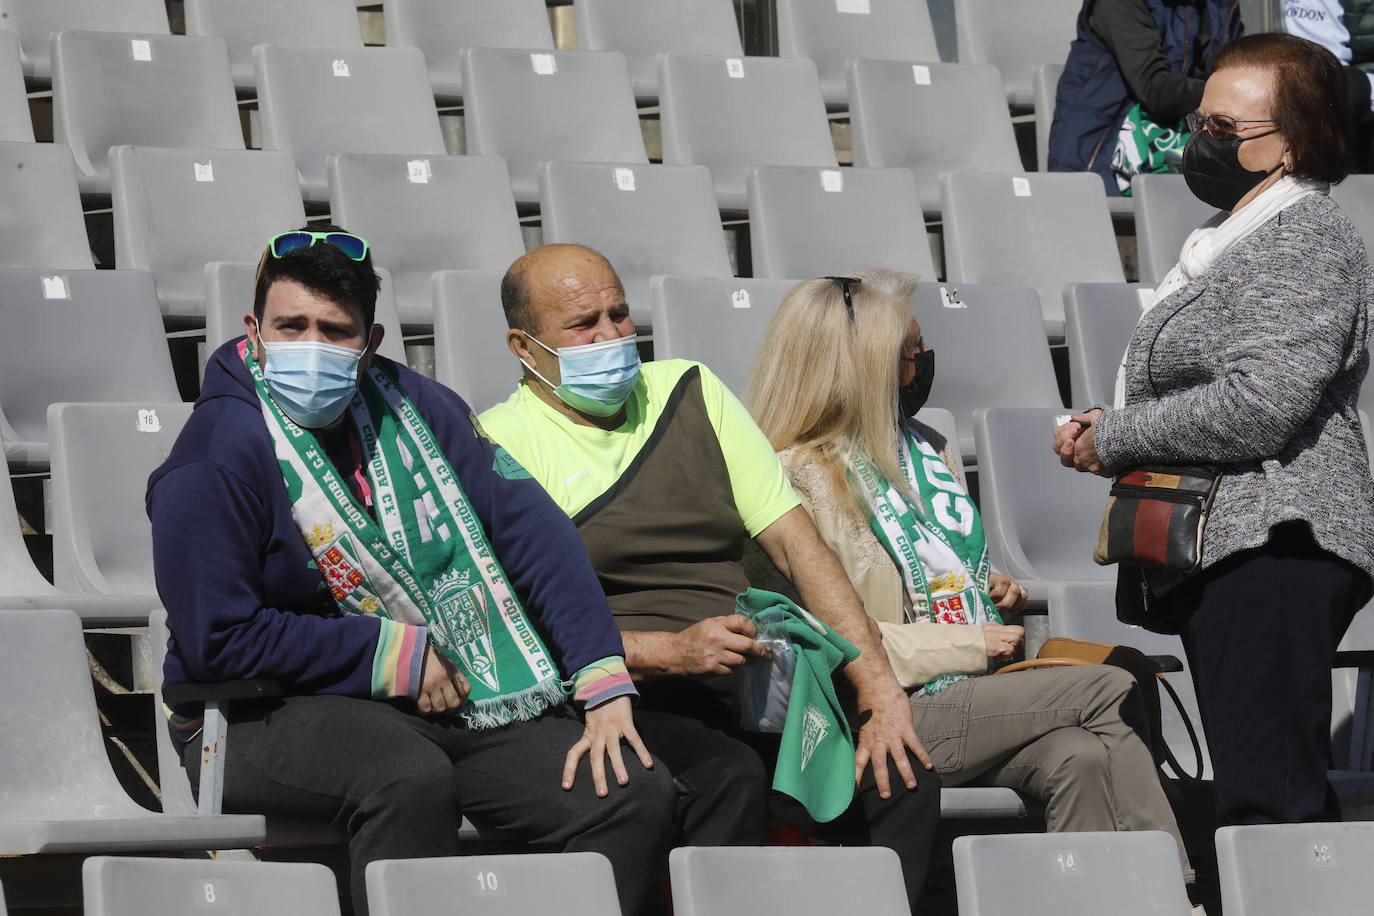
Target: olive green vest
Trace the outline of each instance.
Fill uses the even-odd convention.
[[[747,535],[734,500],[727,465],[704,402],[698,367],[692,367],[679,379],[646,444],[615,484],[573,517],[621,630],[677,632],[708,617],[733,614],[737,595],[750,586],[740,561]]]

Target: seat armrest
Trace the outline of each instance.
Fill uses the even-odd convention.
[[[1341,651],[1336,653],[1335,659],[1332,664],[1332,668],[1352,668],[1369,669],[1374,668],[1374,651],[1368,650],[1355,650],[1353,651]]]
[[[1167,673],[1180,672],[1184,670],[1183,662],[1174,655],[1160,654],[1162,655],[1147,655],[1146,657],[1156,673]]]
[[[163,698],[166,703],[171,704],[198,702],[202,703],[220,701],[269,698],[284,695],[282,685],[274,679],[259,678],[253,679],[227,681],[214,683],[185,683],[167,686],[163,690]]]

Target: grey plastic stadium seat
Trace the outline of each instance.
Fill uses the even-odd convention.
[[[504,270],[525,251],[506,164],[498,157],[470,156],[414,156],[354,154],[330,157],[328,168],[333,221],[370,240],[375,263],[391,272],[402,319],[406,325],[430,325],[433,321],[431,275],[438,270]]]
[[[507,322],[501,305],[500,288],[503,271],[441,271],[433,275],[435,369],[435,379],[458,393],[476,413],[508,398],[514,391],[522,373],[521,365],[506,345]]]
[[[1042,172],[1048,170],[1048,154],[1049,136],[1052,126],[1057,95],[1057,86],[1064,69],[1064,64],[1046,64],[1033,69],[1033,98],[1036,132],[1037,169]]]
[[[1330,196],[1341,208],[1359,231],[1368,250],[1374,251],[1374,175],[1361,174],[1348,176],[1345,180],[1331,187]]]
[[[974,411],[973,422],[979,461],[980,505],[985,522],[993,567],[1019,580],[1039,600],[1051,581],[1115,581],[1116,569],[1097,566],[1092,559],[1109,486],[1107,479],[1062,467],[1049,448],[1058,419],[1068,410],[993,407]]]
[[[76,612],[85,627],[142,626],[159,605],[156,599],[144,597],[118,597],[77,594],[58,591],[36,568],[24,541],[10,480],[6,479],[0,486],[0,609],[62,609]]]
[[[142,401],[126,403],[56,403],[48,411],[52,450],[52,517],[54,578],[58,587],[72,591],[102,594],[155,595],[151,531],[144,500],[148,476],[164,462],[192,410],[191,403]]]
[[[186,35],[217,36],[225,40],[228,47],[232,76],[237,91],[251,93],[256,87],[253,48],[261,43],[295,47],[362,48],[363,44],[356,5],[348,0],[294,0],[285,4],[279,0],[185,0]]]
[[[1156,633],[1120,622],[1116,617],[1116,581],[1056,583],[1048,589],[1048,618],[1050,635],[1129,646],[1149,655],[1173,656],[1183,664],[1183,670],[1164,674],[1176,693],[1199,741],[1202,753],[1201,778],[1211,780],[1211,765],[1194,685],[1181,639],[1177,636]],[[1162,688],[1160,698],[1162,733],[1174,756],[1190,775],[1198,775],[1196,756],[1180,711]]]
[[[914,175],[908,169],[821,168],[786,166],[756,166],[746,172],[753,274],[760,277],[809,277],[842,274],[865,267],[881,267],[914,273],[923,280],[934,279],[935,271]]]
[[[732,57],[744,56],[732,0],[579,0],[575,5],[577,44],[584,50],[612,50],[622,52],[627,58],[632,85],[637,99],[646,104],[655,104],[659,96],[657,58],[660,53],[705,54]]]
[[[545,0],[388,0],[383,6],[385,32],[388,46],[418,48],[423,51],[434,95],[444,103],[458,102],[464,97],[463,78],[459,57],[464,48],[472,47],[553,50],[554,44]]]
[[[648,163],[624,54],[608,51],[533,51],[506,49],[469,48],[461,53],[465,93],[465,128],[469,155],[501,155],[507,163],[515,199],[521,204],[532,204],[539,198],[535,166],[542,161],[619,162]]]
[[[340,916],[338,891],[333,873],[323,865],[307,862],[228,861],[199,859],[122,858],[96,855],[81,864],[85,916],[164,916],[206,910],[230,916]]]
[[[253,310],[257,262],[209,262],[204,266],[206,336],[205,353],[206,359],[221,344],[245,335],[243,316]],[[391,275],[384,268],[377,268],[376,272],[381,281],[376,304],[375,321],[385,327],[385,335],[379,350],[380,355],[405,364],[406,360],[400,317],[397,312]]]
[[[1069,282],[1124,282],[1125,278],[1101,179],[1090,173],[1017,175],[955,172],[942,176],[946,271],[949,281],[1031,285],[1038,289],[1048,337],[1063,339],[1063,289]]]
[[[545,242],[586,244],[604,255],[620,275],[635,324],[644,325],[649,319],[650,306],[649,281],[652,276],[731,277],[732,271],[707,168],[696,166],[643,165],[601,165],[578,163],[542,163],[539,167],[540,198]]]
[[[154,277],[165,316],[198,324],[204,317],[204,265],[211,260],[250,260],[256,262],[270,237],[306,223],[295,168],[290,156],[283,152],[250,150],[185,150],[118,146],[110,153],[117,267],[150,271]]]
[[[1369,866],[1374,859],[1374,823],[1322,823],[1227,826],[1216,831],[1216,846],[1223,905],[1227,916],[1277,916],[1295,913],[1354,914],[1367,911],[1374,896],[1374,871]]]
[[[914,171],[924,210],[937,215],[941,205],[940,174],[947,171],[1019,172],[1021,161],[998,70],[989,65],[918,63],[858,60],[847,66],[855,166],[908,168]]]
[[[326,158],[335,153],[398,153],[420,155],[444,155],[446,151],[422,53],[414,48],[387,48],[335,49],[268,47],[254,48],[264,148],[285,150],[294,157],[307,204],[327,202]]]
[[[851,59],[938,62],[940,58],[926,2],[907,0],[777,0],[778,56],[811,58],[818,68],[823,96],[827,105],[843,107],[847,101],[846,65]]]
[[[50,38],[53,33],[63,30],[76,30],[164,35],[170,34],[165,0],[0,0],[0,19],[18,35],[22,47],[24,75],[39,82],[48,80],[52,73]]]
[[[0,271],[0,375],[0,414],[6,426],[0,432],[8,462],[14,468],[41,470],[49,463],[48,406],[58,401],[165,401],[179,398],[151,276],[141,271],[56,271],[13,269]]]
[[[1137,284],[1074,283],[1065,288],[1065,337],[1068,349],[1071,407],[1076,411],[1113,404],[1116,379],[1120,364],[1146,302],[1154,299],[1154,288]]]
[[[538,912],[556,912],[564,916],[620,916],[615,880],[609,860],[595,852],[513,854],[374,861],[367,865],[366,881],[369,910],[375,916],[436,916],[441,913],[469,912],[492,916],[523,916]]]
[[[705,363],[741,401],[746,397],[748,382],[766,331],[783,298],[800,281],[787,279],[740,279],[657,276],[651,279],[652,321],[655,359],[683,358]]]
[[[68,270],[93,268],[74,163],[69,149],[62,144],[0,142],[0,193],[5,203],[0,208],[0,268],[39,267]]]
[[[54,140],[71,146],[82,193],[99,195],[109,193],[109,148],[122,145],[181,148],[244,149],[243,135],[224,42],[219,38],[98,33],[69,31],[57,33],[53,39]]]
[[[211,818],[157,814],[133,802],[119,783],[104,748],[80,621],[70,610],[0,610],[0,688],[8,699],[0,708],[0,756],[6,763],[0,774],[0,855],[225,849],[256,845],[264,837],[264,822],[260,816],[226,816]],[[137,486],[139,503],[144,488]]]
[[[1193,195],[1181,174],[1142,174],[1132,178],[1132,196],[1135,201],[1135,220],[1141,283],[1157,285],[1177,263],[1182,246],[1190,233],[1219,212]]]
[[[1032,103],[1032,70],[1039,65],[1064,62],[1076,33],[1077,18],[1082,5],[1081,0],[1038,0],[1034,4],[1021,0],[954,0],[958,37],[958,59],[962,62],[995,64],[1001,71],[1008,99],[1013,105],[1028,106]]]
[[[911,306],[927,345],[936,350],[936,372],[928,403],[952,411],[958,425],[960,450],[966,462],[977,463],[979,454],[973,433],[972,413],[980,407],[1030,407],[1059,409],[1062,404],[1048,345],[1043,336],[1038,297],[1029,287],[923,283],[918,288]],[[987,371],[989,359],[997,361],[996,371]]]
[[[959,430],[953,413],[942,408],[926,406],[922,408],[915,416],[916,420],[932,428],[946,439],[947,445],[952,451],[957,466],[962,466],[962,452],[959,446]]]
[[[679,916],[753,916],[760,913],[823,913],[854,912],[872,916],[907,916],[910,910],[903,883],[900,860],[892,850],[882,847],[682,847],[672,850],[669,859],[674,911]]]
[[[0,29],[0,142],[33,142],[34,136],[22,69],[18,39],[14,32]]]
[[[1174,839],[1162,831],[1107,832],[964,836],[954,839],[953,856],[960,916],[1060,916],[1064,914],[1110,913],[1114,916],[1186,916],[1191,912]]]
[[[746,208],[745,171],[750,165],[786,165],[835,167],[837,162],[815,64],[811,60],[667,54],[659,58],[660,96],[664,164],[700,164],[710,168],[720,208],[737,211]]]

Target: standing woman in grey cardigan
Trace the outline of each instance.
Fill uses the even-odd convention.
[[[1122,405],[1089,411],[1056,430],[1054,447],[1065,465],[1107,477],[1141,464],[1214,464],[1223,474],[1203,538],[1202,565],[1188,575],[1122,566],[1118,583],[1118,617],[1163,632],[1180,632],[1192,667],[1212,758],[1221,821],[1232,824],[1340,820],[1339,808],[1329,784],[1330,663],[1350,620],[1370,597],[1374,562],[1374,490],[1356,404],[1368,365],[1368,320],[1374,281],[1361,237],[1326,191],[1347,174],[1350,146],[1346,78],[1336,58],[1316,44],[1284,34],[1262,34],[1239,39],[1217,55],[1183,160],[1183,172],[1194,195],[1223,211],[1191,235],[1127,348]]]

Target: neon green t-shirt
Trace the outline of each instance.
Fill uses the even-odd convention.
[[[733,496],[743,526],[752,538],[800,503],[792,489],[772,447],[739,400],[707,367],[684,359],[644,363],[639,380],[626,403],[626,420],[613,431],[576,424],[539,398],[522,379],[513,396],[478,416],[486,433],[510,452],[544,487],[570,518],[615,484],[646,444],[677,382],[693,366],[700,366],[701,389],[709,420],[716,433],[726,464]]]

